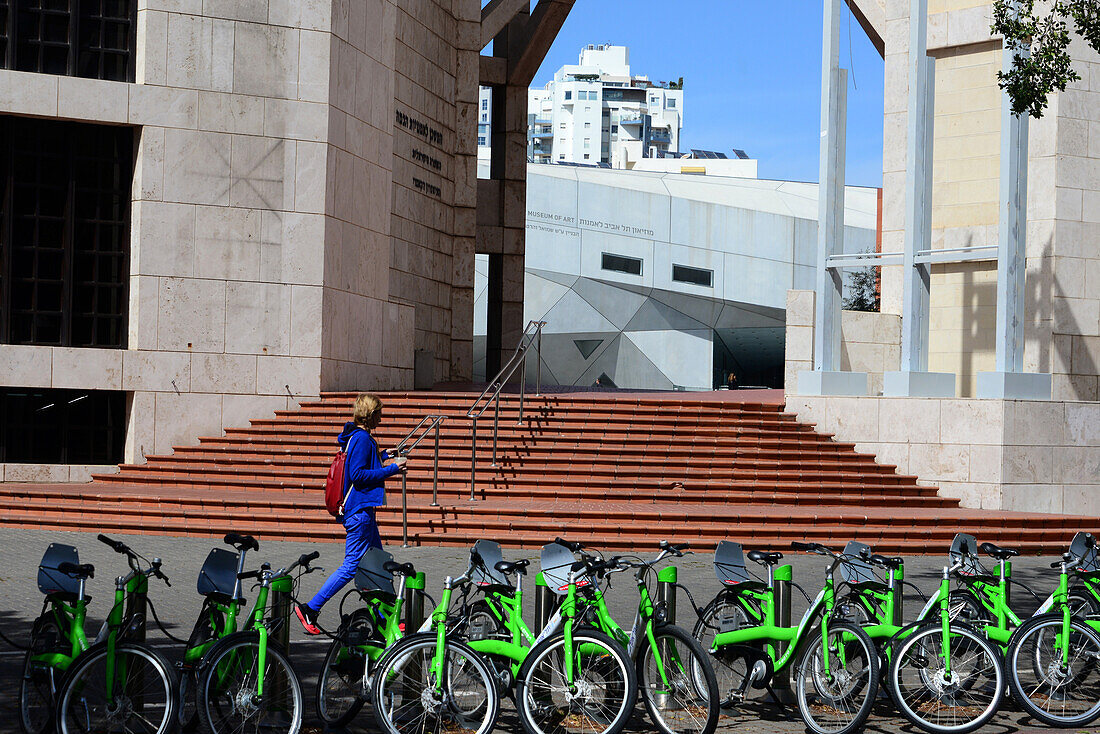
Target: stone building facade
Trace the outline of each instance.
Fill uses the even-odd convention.
[[[83,78],[65,70],[18,71],[12,62],[0,70],[0,117],[21,130],[74,120],[79,131],[122,126],[133,132],[132,176],[121,199],[129,245],[124,248],[122,335],[109,349],[75,345],[71,338],[5,338],[0,345],[0,391],[24,411],[108,393],[124,403],[124,454],[94,463],[132,461],[287,407],[327,390],[412,388],[416,361],[436,380],[469,379],[472,362],[472,302],[477,197],[475,129],[482,8],[471,0],[134,0],[128,10],[130,72],[121,79]],[[42,438],[36,460],[11,452],[3,459],[4,479],[79,480],[88,476],[88,462],[53,456]],[[33,251],[16,223],[0,234],[0,251]],[[21,216],[17,200],[4,215],[13,222]],[[81,248],[79,227],[67,246]]]

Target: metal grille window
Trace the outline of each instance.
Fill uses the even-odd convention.
[[[0,343],[85,347],[125,347],[126,337],[130,199],[134,134],[130,128],[0,117]]]
[[[14,70],[132,82],[134,78],[134,55],[137,0],[0,0],[0,67]]]
[[[640,276],[642,273],[642,265],[643,261],[641,259],[608,253],[602,253],[602,260],[601,265],[602,269]]]
[[[713,271],[709,270],[674,264],[672,272],[672,280],[674,281],[692,284],[707,287],[713,287]]]
[[[0,388],[0,462],[25,463],[113,464],[122,462],[126,425],[126,393],[119,391],[95,391],[27,388]]]

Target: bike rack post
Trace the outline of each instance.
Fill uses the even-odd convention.
[[[536,634],[545,628],[553,612],[555,606],[554,593],[548,586],[541,571],[536,577],[535,582],[535,601],[534,599],[535,610],[534,614]]]
[[[656,594],[658,605],[663,604],[666,611],[665,624],[676,624],[676,586],[678,573],[676,566],[668,566],[658,571]]]
[[[424,572],[417,572],[414,576],[407,579],[405,587],[405,597],[403,603],[406,636],[413,634],[422,626],[425,616],[424,611],[424,591],[426,587],[426,576]]]
[[[904,567],[894,570],[893,599],[894,597],[893,618],[890,622],[896,626],[904,626],[903,597],[904,588],[903,584],[904,576]]]
[[[776,624],[780,627],[791,627],[791,594],[793,574],[790,564],[777,567],[774,574],[775,588]],[[790,694],[790,670],[792,666],[788,665],[780,672],[776,672],[773,681],[773,688],[780,697],[787,698]],[[777,657],[784,653],[788,643],[778,643],[776,653]]]

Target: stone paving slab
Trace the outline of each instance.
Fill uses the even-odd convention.
[[[27,639],[30,623],[38,614],[43,600],[36,586],[37,564],[49,542],[68,543],[78,548],[81,562],[96,565],[96,577],[87,584],[92,598],[89,631],[97,630],[113,596],[113,578],[125,571],[124,559],[96,540],[95,534],[0,528],[0,546],[5,560],[0,569],[0,631],[19,642]],[[198,571],[210,548],[218,544],[209,539],[150,536],[117,536],[143,555],[163,558],[165,571],[172,579],[171,589],[153,579],[150,596],[160,617],[176,636],[187,636],[202,602],[194,589]],[[796,710],[786,710],[769,703],[753,702],[740,709],[724,714],[719,731],[752,734],[805,731]],[[428,592],[437,597],[445,575],[457,575],[465,571],[468,557],[466,549],[429,547],[400,548],[387,547],[400,561],[408,561],[428,574]],[[305,637],[294,624],[291,655],[305,688],[307,730],[321,731],[313,709],[316,675],[325,651],[325,642]],[[276,567],[290,562],[303,552],[321,551],[317,564],[331,571],[342,561],[342,544],[262,541],[260,551],[249,556],[252,568],[266,560]],[[22,654],[0,642],[0,732],[17,731],[17,694]],[[679,561],[680,580],[703,606],[719,589],[708,552]],[[946,547],[941,554],[906,559],[907,578],[927,593],[935,589],[946,555]],[[624,626],[631,621],[638,599],[631,576],[624,574],[616,577],[608,595],[611,612]],[[1015,576],[1044,596],[1057,580],[1049,576],[1049,558],[1023,558],[1014,565]],[[791,553],[784,559],[794,566],[794,578],[812,595],[820,588],[825,563],[822,557]],[[867,726],[870,732],[915,732],[882,701]],[[1035,730],[1020,712],[1009,710],[999,715],[984,731],[1000,733]],[[179,648],[152,627],[148,639],[172,659],[178,658]],[[318,589],[326,574],[318,573],[304,578],[300,595],[306,598]],[[679,603],[680,624],[690,629],[693,619],[688,601],[681,596]],[[376,731],[369,713],[362,715],[347,732]],[[321,624],[335,626],[338,620],[336,600],[322,613]],[[632,729],[639,732],[651,730],[640,704]],[[524,557],[537,560],[537,551],[504,551],[508,559]],[[807,604],[796,590],[792,612],[797,619]],[[499,731],[519,731],[518,725],[505,713]],[[906,597],[906,608],[912,616],[921,605],[918,596]],[[1021,610],[1028,611],[1036,605],[1021,593],[1016,596]],[[652,558],[656,548],[639,548],[641,555]],[[533,612],[533,594],[526,594],[527,613]]]

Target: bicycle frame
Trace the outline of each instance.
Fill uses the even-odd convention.
[[[750,627],[718,633],[713,640],[712,654],[723,646],[765,641],[764,650],[772,662],[775,671],[782,671],[792,662],[808,631],[812,628],[814,620],[820,615],[823,640],[828,638],[828,622],[835,604],[835,587],[833,575],[838,562],[834,560],[826,572],[824,586],[810,605],[797,626],[787,627],[778,625],[775,598],[775,581],[776,571],[789,580],[791,576],[791,566],[787,565],[775,569],[768,565],[768,580],[766,589],[758,592],[751,591],[741,592],[757,600],[762,614],[762,623]],[[823,645],[823,661],[825,674],[830,675],[830,651],[828,645]],[[778,657],[774,642],[788,643],[786,649]],[[752,607],[739,599],[739,603],[747,609]]]
[[[86,631],[87,602],[84,597],[84,580],[80,581],[77,601],[71,605],[53,596],[47,596],[45,605],[49,610],[60,631],[70,643],[70,650],[68,654],[57,652],[43,653],[32,657],[32,662],[65,673],[76,658],[91,646]]]
[[[510,660],[513,674],[517,673],[519,668],[529,651],[537,641],[535,635],[522,618],[522,584],[523,574],[519,574],[514,592],[510,594],[495,589],[485,592],[484,599],[491,614],[510,632],[510,640],[489,639],[479,640],[467,640],[467,644],[477,652],[506,658]],[[535,583],[542,578],[540,573]]]

